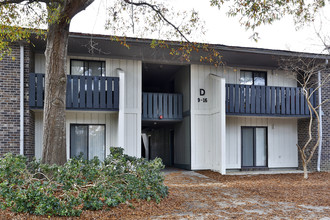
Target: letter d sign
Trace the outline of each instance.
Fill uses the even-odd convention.
[[[204,96],[205,94],[205,90],[204,89],[200,89],[200,96]]]

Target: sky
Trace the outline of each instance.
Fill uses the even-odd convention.
[[[322,17],[322,24],[321,31],[324,36],[330,36],[330,17],[326,17],[330,12],[329,4],[321,11],[321,16],[317,16],[317,21],[312,24],[307,24],[297,30],[293,23],[292,18],[287,17],[271,25],[263,26],[257,30],[261,39],[256,42],[250,38],[252,31],[246,31],[244,27],[239,24],[239,18],[235,17],[227,17],[225,8],[220,11],[217,8],[209,6],[209,0],[166,0],[177,9],[184,10],[189,10],[193,8],[199,12],[200,16],[205,22],[205,26],[206,32],[205,36],[197,41],[204,41],[208,43],[221,44],[231,46],[253,47],[271,49],[296,51],[303,52],[322,53],[324,47],[315,33],[315,29],[319,30],[321,22],[319,18]],[[110,0],[97,0],[85,10],[74,17],[71,24],[70,31],[77,32],[108,35],[112,34],[109,30],[105,30],[104,26],[107,16],[106,9]],[[323,19],[325,15],[327,20]]]

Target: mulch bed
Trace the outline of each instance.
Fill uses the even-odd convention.
[[[205,175],[212,179],[214,185],[218,184],[220,185],[212,188],[204,185],[198,186],[199,178],[182,177],[181,172],[167,174],[165,182],[169,187],[170,194],[166,199],[162,200],[160,204],[154,202],[140,201],[130,201],[130,204],[122,204],[114,208],[106,208],[100,211],[84,211],[79,218],[68,218],[71,219],[146,219],[159,216],[164,219],[172,218],[170,214],[175,213],[172,219],[185,218],[190,218],[189,213],[201,215],[215,209],[215,201],[221,201],[222,198],[230,201],[230,196],[226,198],[225,194],[221,194],[221,192],[239,192],[240,198],[246,197],[257,196],[266,200],[274,202],[292,202],[297,204],[319,206],[330,206],[330,173],[311,173],[308,180],[304,180],[302,174],[267,175],[233,176],[223,176],[218,173],[210,171],[198,171],[198,173]],[[13,213],[9,211],[0,210],[0,219],[49,219],[48,216],[44,217]],[[231,207],[224,209],[223,215],[227,215],[232,218],[245,218],[234,214],[240,212],[240,208]],[[218,219],[217,215],[208,215],[208,219]],[[247,204],[245,208],[250,206],[253,208],[255,204]],[[291,213],[289,218],[294,218],[295,213]],[[183,213],[179,218],[177,213]],[[217,198],[212,202],[212,197]],[[64,219],[62,218],[52,218],[53,219]],[[199,205],[204,203],[204,207]],[[218,191],[213,189],[220,189]],[[188,213],[186,217],[185,213]]]
[[[303,179],[303,174],[282,174],[260,175],[246,175],[242,176],[238,175],[226,175],[224,176],[211,171],[198,171],[198,173],[205,175],[224,184],[228,187],[242,189],[247,194],[258,195],[263,197],[270,201],[279,202],[293,202],[298,204],[320,206],[330,206],[330,172],[310,173],[307,180]]]

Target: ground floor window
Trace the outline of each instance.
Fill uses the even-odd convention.
[[[242,134],[242,168],[255,167],[266,167],[268,166],[267,157],[267,128],[265,127],[243,127],[241,128]]]
[[[70,157],[74,157],[83,154],[84,158],[89,160],[94,158],[96,156],[102,160],[105,158],[105,125],[101,125],[71,124],[70,127]]]

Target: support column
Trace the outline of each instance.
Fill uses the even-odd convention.
[[[125,74],[123,70],[119,68],[117,68],[116,71],[119,78],[119,103],[118,122],[118,147],[126,148],[125,143]]]
[[[220,133],[221,141],[220,139],[221,158],[221,162],[220,173],[222,174],[226,174],[226,118],[225,99],[226,95],[225,84],[225,79],[223,78],[221,78],[220,83]]]
[[[215,151],[213,155],[213,169],[218,172],[222,174],[226,174],[226,124],[225,119],[226,121],[225,104],[225,79],[220,77],[216,75],[211,75],[211,77],[215,80],[216,80],[215,88],[216,94],[215,92],[216,104],[216,109],[212,116],[214,121],[215,121],[215,133],[214,137],[215,141]]]

